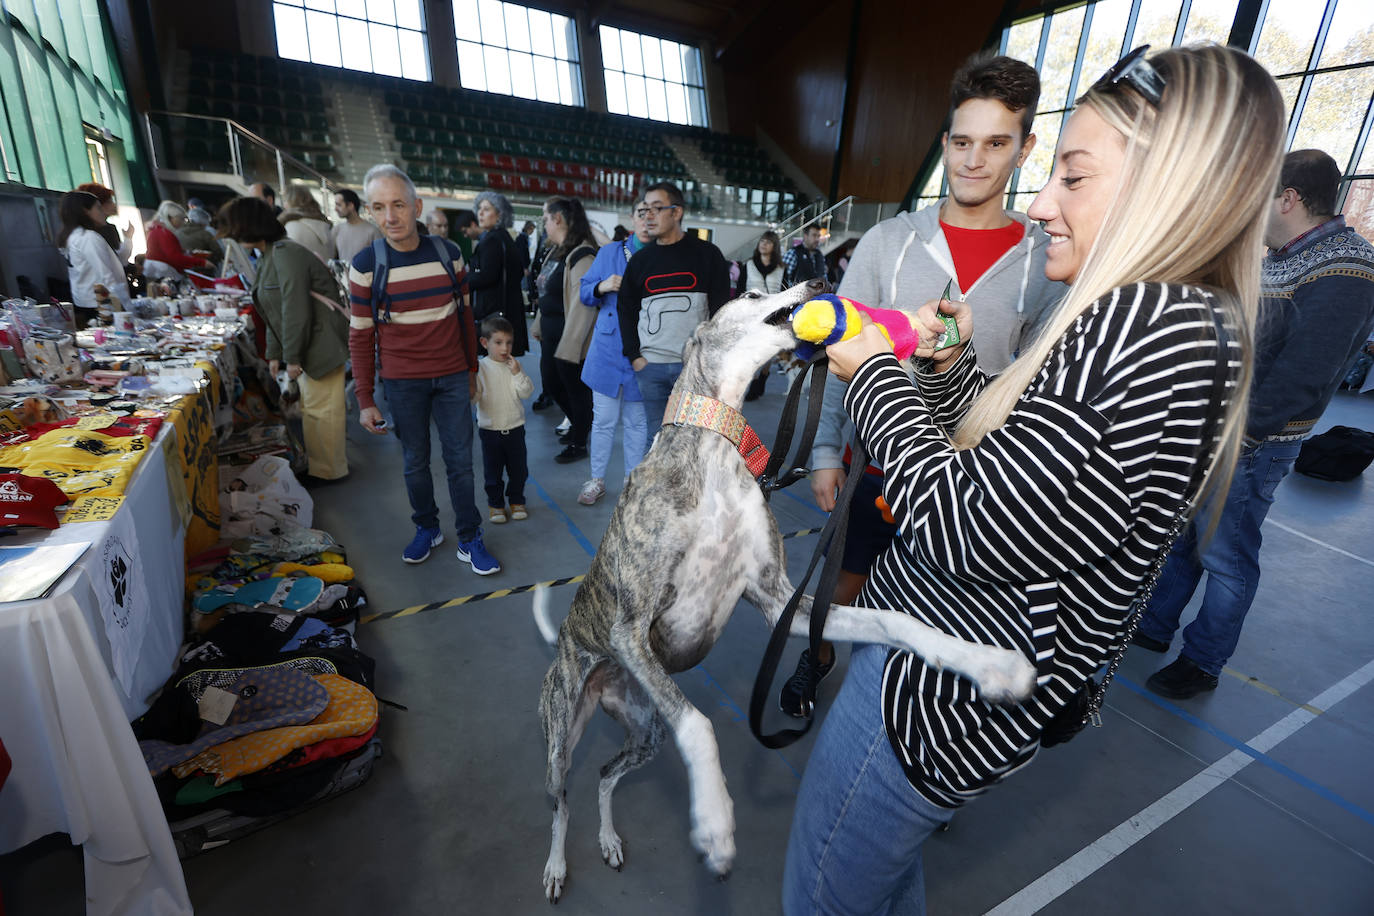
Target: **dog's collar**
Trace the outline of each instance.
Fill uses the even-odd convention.
[[[714,431],[728,439],[736,448],[753,476],[758,477],[767,467],[771,455],[739,411],[716,399],[684,391],[674,391],[669,399],[664,418],[665,425],[694,426]]]

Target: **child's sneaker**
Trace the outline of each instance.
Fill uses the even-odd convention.
[[[483,542],[480,527],[471,540],[465,541],[460,540],[456,556],[462,561],[469,563],[474,573],[484,576],[494,574],[501,570],[499,562],[488,552]]]
[[[522,504],[511,504],[510,509],[510,518],[513,520],[524,520],[528,518],[526,506]]]
[[[603,478],[594,478],[587,481],[582,487],[577,500],[580,504],[589,506],[594,504],[604,495],[606,491]]]
[[[493,524],[503,524],[507,522],[507,515],[504,507],[489,506],[489,521]]]
[[[432,548],[443,544],[444,536],[439,528],[427,528],[417,527],[415,536],[403,552],[403,561],[410,564],[419,564],[429,557]]]

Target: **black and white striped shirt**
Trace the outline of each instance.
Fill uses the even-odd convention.
[[[974,642],[1019,649],[1038,666],[1037,690],[1023,705],[995,706],[981,700],[969,679],[925,665],[917,655],[893,650],[884,669],[882,708],[891,743],[913,786],[933,803],[955,808],[1033,759],[1045,725],[1107,657],[1122,631],[1130,604],[1186,498],[1212,401],[1228,395],[1217,391],[1215,298],[1199,288],[1144,284],[1115,290],[1092,305],[1059,342],[1009,418],[973,449],[955,452],[939,428],[952,429],[987,382],[970,345],[946,374],[918,373],[914,384],[890,354],[869,359],[855,372],[845,404],[876,463],[884,468],[884,496],[898,522],[898,537],[876,563],[858,604],[904,610],[927,624]],[[1231,341],[1227,392],[1240,368],[1239,345]]]

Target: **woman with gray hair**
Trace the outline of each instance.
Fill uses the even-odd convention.
[[[510,322],[515,331],[511,355],[520,356],[528,351],[528,334],[520,283],[527,263],[526,247],[515,242],[509,233],[514,221],[513,207],[502,194],[485,190],[475,197],[475,210],[481,234],[474,249],[468,281],[474,296],[474,316],[478,324],[489,315],[500,314]]]
[[[187,217],[185,209],[174,201],[163,200],[148,225],[146,234],[147,248],[144,266],[144,276],[150,279],[182,279],[182,271],[191,268],[203,268],[209,265],[204,257],[187,253],[174,232],[185,224]]]

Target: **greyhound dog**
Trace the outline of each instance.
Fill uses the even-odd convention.
[[[548,901],[557,903],[566,881],[565,838],[568,820],[565,784],[573,750],[598,704],[628,732],[620,752],[602,768],[599,795],[601,852],[606,863],[619,871],[624,859],[623,845],[612,824],[611,796],[621,777],[652,759],[667,733],[671,733],[685,762],[690,786],[691,841],[715,875],[727,877],[735,855],[733,810],[710,721],[689,703],[671,676],[702,662],[719,637],[741,596],[759,609],[773,626],[791,595],[781,535],[759,487],[732,440],[711,428],[664,424],[646,458],[631,474],[590,568],[556,634],[543,588],[534,592],[534,614],[545,639],[555,645],[556,656],[544,680],[539,710],[547,743],[547,789],[554,801],[551,851],[542,877]],[[683,370],[674,388],[674,399],[687,391],[738,409],[755,371],[780,351],[798,346],[789,321],[792,308],[825,289],[819,280],[768,297],[752,292],[723,306],[714,317],[698,326],[685,348]],[[880,643],[910,651],[974,680],[984,700],[1011,701],[1029,696],[1035,684],[1035,668],[1019,651],[970,643],[934,629],[901,612],[832,605],[824,626],[827,639]],[[794,635],[808,634],[810,598],[799,607],[792,628]]]

